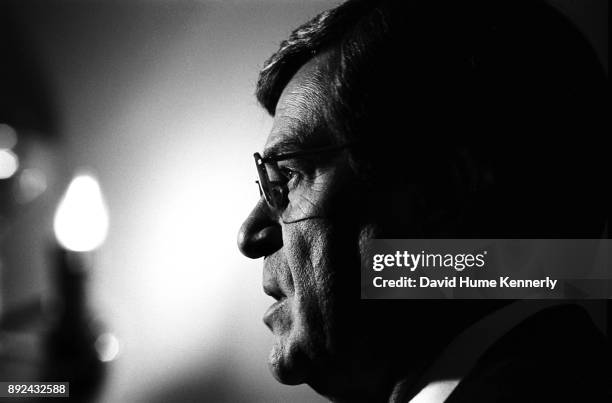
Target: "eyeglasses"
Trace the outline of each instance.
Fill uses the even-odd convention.
[[[275,212],[279,213],[286,209],[289,203],[288,195],[289,191],[287,186],[288,180],[279,167],[277,163],[283,161],[300,157],[305,157],[318,154],[337,152],[353,145],[355,143],[346,143],[341,145],[324,147],[302,151],[292,152],[263,158],[259,153],[255,153],[254,157],[259,179],[256,183],[258,184],[260,196],[263,196],[269,207]]]

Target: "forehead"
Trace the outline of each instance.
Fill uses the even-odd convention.
[[[320,129],[322,125],[322,111],[325,104],[326,93],[325,89],[327,76],[324,67],[327,55],[323,54],[315,57],[302,66],[295,74],[285,87],[276,106],[274,119],[271,131],[267,139],[264,151],[265,154],[274,154],[306,148],[327,143],[330,139],[324,137],[329,136]]]

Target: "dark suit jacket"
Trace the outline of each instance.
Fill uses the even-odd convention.
[[[448,403],[515,402],[612,402],[610,391],[612,380],[610,354],[608,339],[597,329],[584,309],[575,305],[564,305],[543,310],[524,321],[495,343],[478,361],[474,368],[459,384],[446,401]]]

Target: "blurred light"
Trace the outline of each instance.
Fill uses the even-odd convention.
[[[17,141],[17,135],[15,130],[10,126],[4,123],[0,123],[0,149],[11,149],[16,145]]]
[[[18,191],[16,196],[17,202],[23,204],[31,202],[43,193],[44,193],[47,188],[47,179],[44,172],[35,168],[25,168],[20,174],[18,180]]]
[[[7,149],[0,149],[0,179],[7,179],[14,175],[18,169],[19,165],[19,161],[17,156],[11,151]]]
[[[76,176],[70,184],[56,212],[54,220],[54,229],[57,240],[67,249],[81,252],[94,250],[104,242],[108,231],[108,214],[98,181],[93,176],[85,174]]]
[[[117,338],[114,334],[110,333],[102,333],[96,340],[94,346],[98,355],[98,358],[103,362],[108,362],[112,361],[118,357],[120,350],[120,346],[119,342]]]

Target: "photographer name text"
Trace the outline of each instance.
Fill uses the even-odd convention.
[[[398,279],[384,279],[379,276],[373,279],[373,285],[377,288],[542,288],[554,290],[558,281],[547,277],[544,279],[513,279],[508,276],[501,276],[497,279],[473,279],[468,276],[464,277],[446,277],[442,279],[433,279],[425,276],[421,276],[417,278],[409,277],[401,277]]]

